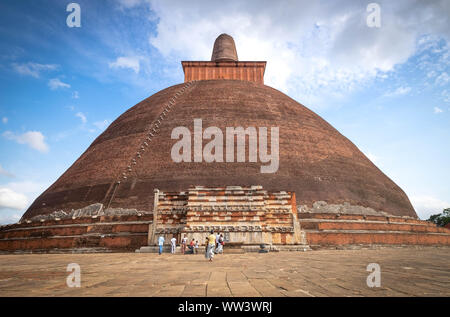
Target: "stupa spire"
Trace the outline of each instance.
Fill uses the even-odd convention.
[[[230,35],[224,33],[219,35],[215,41],[212,54],[211,61],[216,62],[229,61],[233,61],[238,62],[238,57],[237,52],[234,40]]]
[[[266,65],[266,61],[239,61],[234,40],[230,35],[223,33],[218,36],[215,41],[212,54],[211,61],[182,61],[182,64],[186,82],[202,80],[234,80],[249,81],[264,84],[264,74]]]

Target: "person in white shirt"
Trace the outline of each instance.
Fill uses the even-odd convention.
[[[183,239],[182,237],[181,246],[181,250],[182,254],[185,254],[186,249],[187,239],[188,239],[186,235],[184,235]]]
[[[222,254],[223,252],[223,247],[224,239],[222,234],[220,234],[218,240],[218,247],[216,249],[215,253],[218,254]]]
[[[216,249],[216,251],[219,247],[219,241],[220,235],[218,232],[216,235],[216,247],[215,245]]]
[[[163,251],[163,245],[165,240],[163,236],[160,236],[158,239],[159,251],[159,255],[161,255]]]
[[[199,244],[197,240],[195,243],[194,249],[196,254],[197,253],[198,253]]]
[[[176,249],[176,239],[174,236],[171,240],[171,253],[174,254]]]

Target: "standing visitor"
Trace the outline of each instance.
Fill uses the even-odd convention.
[[[218,240],[218,244],[217,242],[218,247],[216,248],[216,252],[215,252],[216,254],[223,253],[223,249],[224,239],[222,234],[220,234]]]
[[[176,239],[174,236],[171,240],[171,253],[174,254],[176,249]]]
[[[160,236],[158,239],[159,251],[159,255],[161,255],[163,251],[163,245],[165,240],[163,236]]]
[[[195,243],[194,250],[195,248],[195,252],[197,255],[199,246],[198,239]]]
[[[185,234],[184,237],[182,239],[181,246],[181,250],[182,254],[185,254],[187,241],[187,237]]]
[[[216,243],[215,249],[217,250],[219,247],[219,240],[220,236],[218,232],[216,235],[216,241],[215,239]]]
[[[206,253],[206,257],[211,263],[214,256],[214,252],[216,243],[216,237],[213,230],[211,230],[210,234],[207,239],[208,239],[207,249]]]
[[[189,246],[188,247],[190,251],[191,254],[194,254],[195,243],[195,239],[192,239]]]
[[[206,236],[205,243],[205,258],[209,259],[208,258],[208,249],[209,243],[208,236]]]

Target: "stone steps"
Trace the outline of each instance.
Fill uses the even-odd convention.
[[[308,251],[312,249],[307,245],[268,245],[265,250],[269,252],[290,251]],[[239,254],[253,252],[258,252],[261,250],[260,245],[244,245],[237,247],[229,247],[229,248],[225,245],[224,249],[224,253],[229,254]],[[139,249],[135,250],[136,253],[159,253],[159,246],[144,246]],[[166,244],[163,248],[163,253],[170,253],[171,247]],[[205,250],[202,245],[199,249],[199,254],[203,254]],[[181,254],[181,250],[179,246],[177,246],[175,254]]]
[[[139,249],[135,249],[135,253],[158,253],[159,251],[159,247],[157,246],[144,246]],[[241,248],[224,248],[224,252],[227,254],[238,254],[245,253],[245,250]],[[171,251],[171,247],[167,245],[163,245],[163,253],[170,253]],[[175,255],[182,255],[180,246],[176,247]],[[205,250],[203,246],[200,246],[197,254],[204,254]],[[189,254],[184,254],[187,255],[191,255]]]

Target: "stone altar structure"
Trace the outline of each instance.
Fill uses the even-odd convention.
[[[169,241],[174,235],[178,241],[186,234],[190,241],[193,238],[203,243],[210,230],[224,234],[227,242],[238,242],[244,245],[275,244],[289,245],[300,244],[306,244],[305,235],[301,230],[297,217],[295,197],[295,193],[287,192],[268,192],[260,186],[243,187],[239,186],[232,186],[213,188],[201,186],[194,186],[182,192],[154,192],[158,196],[156,230],[150,234],[157,236],[163,235]],[[156,241],[155,237],[150,237],[149,241]]]

